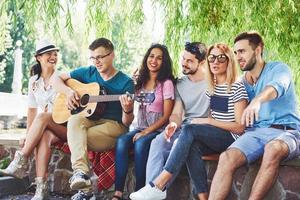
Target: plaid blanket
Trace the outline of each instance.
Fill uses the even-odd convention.
[[[114,150],[110,150],[108,151],[103,152],[99,152],[89,151],[88,154],[89,160],[90,160],[92,164],[92,168],[94,172],[98,177],[98,191],[101,191],[105,189],[109,189],[114,183],[115,179],[115,152]],[[55,146],[57,148],[61,150],[66,153],[70,153],[69,147],[68,147],[67,143],[58,142]]]

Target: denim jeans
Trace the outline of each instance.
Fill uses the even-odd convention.
[[[220,153],[227,149],[228,146],[234,142],[234,139],[230,133],[230,132],[213,126],[205,124],[190,124],[185,126],[184,126],[176,144],[172,148],[170,155],[165,165],[164,169],[174,175],[178,174],[183,164],[186,163],[189,174],[193,184],[193,192],[197,194],[205,192],[208,192],[207,179],[207,174],[204,162],[201,157],[204,155],[207,155],[215,153]]]
[[[248,165],[252,163],[261,157],[264,153],[264,149],[266,144],[273,140],[281,140],[287,144],[289,148],[289,155],[285,160],[291,159],[300,155],[300,147],[299,149],[300,138],[299,134],[297,130],[284,130],[272,128],[253,128],[255,127],[246,129],[245,134],[240,137],[237,141],[232,144],[229,148],[236,148],[240,150],[246,157]]]
[[[152,139],[156,137],[159,132],[153,132],[141,137],[133,143],[133,137],[142,130],[133,130],[119,137],[116,144],[116,158],[115,162],[116,170],[116,174],[115,189],[118,191],[123,191],[124,189],[125,182],[128,169],[129,155],[129,151],[134,148],[135,169],[136,183],[135,192],[141,188],[145,185],[146,167],[147,160],[150,146]]]
[[[175,132],[171,138],[169,143],[165,138],[165,133],[164,131],[158,135],[152,140],[150,148],[149,153],[146,170],[146,183],[148,183],[155,180],[154,179],[163,171],[163,168],[167,160],[171,150],[174,142],[178,137],[181,132],[181,128],[180,128],[175,131]]]

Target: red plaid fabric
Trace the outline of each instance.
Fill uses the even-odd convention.
[[[101,191],[105,189],[108,189],[114,184],[115,180],[115,151],[113,150],[108,150],[110,151],[100,152],[88,151],[88,156],[92,164],[92,168],[95,173],[98,177],[98,190]],[[66,153],[70,153],[69,147],[68,147],[67,143],[58,142],[58,143],[54,145],[57,148],[61,150]]]

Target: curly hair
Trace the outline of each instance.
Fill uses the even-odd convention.
[[[140,90],[144,84],[145,83],[148,81],[149,81],[150,77],[149,70],[147,66],[147,60],[152,50],[152,49],[157,48],[161,50],[163,52],[162,61],[161,67],[158,73],[157,80],[158,82],[162,82],[168,79],[170,79],[174,84],[175,82],[175,78],[173,74],[172,61],[169,54],[167,47],[164,45],[158,44],[154,44],[148,49],[143,59],[142,64],[139,70],[139,75],[136,82],[137,82],[135,87],[136,91]]]

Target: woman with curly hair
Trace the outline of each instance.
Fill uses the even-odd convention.
[[[136,94],[147,93],[153,93],[155,96],[155,100],[150,104],[140,103],[137,116],[137,125],[133,130],[118,138],[116,146],[116,172],[115,193],[112,200],[120,200],[122,197],[128,166],[129,151],[134,148],[134,150],[136,185],[135,190],[138,190],[145,185],[146,165],[151,142],[164,128],[167,123],[173,108],[174,102],[174,78],[172,68],[172,62],[167,49],[164,45],[156,44],[150,47],[146,53],[139,71],[139,75],[136,81],[135,92]]]

